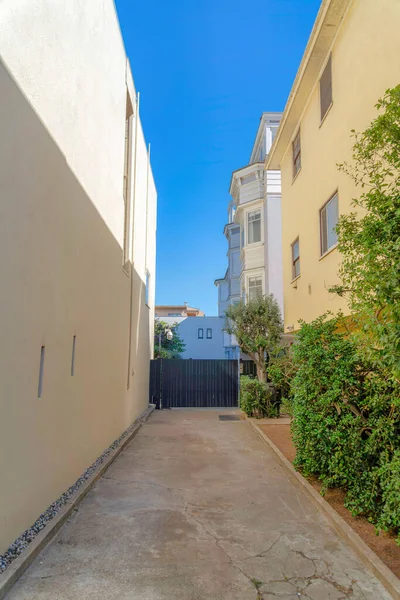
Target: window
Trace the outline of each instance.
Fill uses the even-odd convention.
[[[133,110],[131,100],[127,91],[126,100],[125,133],[124,154],[124,166],[123,187],[124,209],[124,230],[123,253],[123,264],[125,265],[129,258],[130,228],[130,211],[129,192],[131,173],[131,152],[132,120]]]
[[[321,121],[323,120],[326,114],[332,103],[332,80],[331,59],[331,55],[326,65],[320,80],[320,101]]]
[[[248,294],[249,300],[252,300],[260,296],[262,296],[263,292],[262,285],[262,279],[261,275],[256,277],[250,277],[248,280]]]
[[[253,173],[249,175],[241,178],[241,184],[244,185],[245,185],[251,182],[255,181],[256,177],[257,176]]]
[[[148,307],[150,306],[150,300],[149,296],[150,290],[150,283],[151,277],[149,272],[147,270],[146,273],[146,281],[145,298],[145,302]]]
[[[299,129],[292,143],[293,165],[293,177],[295,177],[301,168],[301,146],[300,133],[300,129]]]
[[[248,244],[256,243],[261,241],[261,210],[257,210],[248,213],[247,219],[248,225]]]
[[[211,328],[207,328],[207,330],[206,335],[207,339],[212,339],[212,330]]]
[[[240,275],[241,267],[239,250],[231,253],[231,275]]]
[[[179,317],[183,315],[180,313],[168,313],[168,317]]]
[[[204,332],[203,328],[199,328],[198,331],[198,339],[203,339],[204,337]]]
[[[326,203],[320,211],[320,227],[321,249],[321,255],[325,254],[329,249],[336,245],[337,241],[336,225],[337,225],[339,213],[338,212],[338,196],[336,192],[332,198]]]
[[[292,278],[293,280],[298,277],[300,276],[300,263],[299,242],[299,238],[297,238],[293,243],[291,247],[292,251]]]

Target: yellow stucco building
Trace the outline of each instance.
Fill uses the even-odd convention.
[[[353,141],[350,130],[363,131],[377,115],[376,103],[386,90],[400,83],[400,0],[323,0],[288,100],[274,145],[266,161],[266,169],[282,169],[282,229],[285,333],[298,329],[298,319],[310,321],[328,310],[348,312],[345,301],[329,292],[327,288],[340,281],[337,274],[340,261],[334,228],[338,215],[352,211],[351,201],[361,193],[360,188],[356,188],[349,176],[338,170],[337,163],[351,161]]]

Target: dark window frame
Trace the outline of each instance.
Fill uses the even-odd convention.
[[[293,175],[293,179],[295,178],[301,169],[301,141],[300,128],[299,128],[292,142],[292,153]]]
[[[202,328],[198,328],[198,339],[204,339],[204,329]]]
[[[326,63],[323,71],[319,81],[320,110],[320,118],[321,124],[333,103],[332,73],[332,55],[330,55]]]
[[[207,328],[206,331],[206,339],[212,339],[212,328]]]
[[[291,254],[292,276],[292,281],[293,281],[299,277],[300,277],[301,273],[300,251],[299,236],[292,242],[291,247]],[[298,255],[295,259],[294,254],[294,248],[297,243],[298,245]],[[298,265],[298,273],[296,272],[297,270],[296,265]]]
[[[324,256],[324,255],[337,246],[337,240],[335,243],[328,247],[328,231],[326,231],[326,249],[324,249],[323,222],[323,214],[326,213],[326,209],[330,202],[336,197],[337,199],[337,215],[339,219],[339,201],[338,190],[336,190],[324,204],[320,209],[319,213],[320,235],[320,257]],[[327,220],[326,222],[326,230],[327,228]]]

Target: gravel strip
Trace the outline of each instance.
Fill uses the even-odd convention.
[[[57,514],[60,510],[76,492],[86,480],[90,478],[96,470],[105,460],[110,454],[114,450],[118,447],[123,440],[143,419],[139,418],[114,441],[96,460],[92,465],[87,468],[72,486],[65,492],[42,513],[30,528],[25,531],[12,543],[4,554],[0,556],[0,573],[4,572],[7,568],[22,552],[33,540],[36,536]]]

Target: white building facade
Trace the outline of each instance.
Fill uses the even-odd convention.
[[[149,361],[153,354],[156,232],[156,191],[148,152],[139,117],[139,104],[113,1],[75,0],[16,0],[0,3],[1,64],[0,159],[0,277],[3,293],[0,300],[0,335],[4,343],[0,352],[0,553],[37,519],[148,406]]]
[[[228,222],[224,231],[228,241],[228,268],[224,278],[215,281],[218,291],[218,301],[219,315],[223,316],[228,305],[260,295],[273,294],[283,312],[282,248],[281,231],[281,198],[280,171],[265,171],[265,162],[279,126],[281,113],[263,113],[248,165],[233,172],[229,191],[232,199],[229,205]],[[226,358],[234,358],[238,355],[237,341],[226,333],[224,339]]]
[[[222,359],[226,358],[225,353],[223,328],[226,320],[222,317],[216,316],[202,316],[200,317],[159,317],[160,321],[167,323],[168,326],[172,327],[176,325],[176,329],[179,333],[180,337],[185,344],[185,349],[181,356],[182,359]]]

